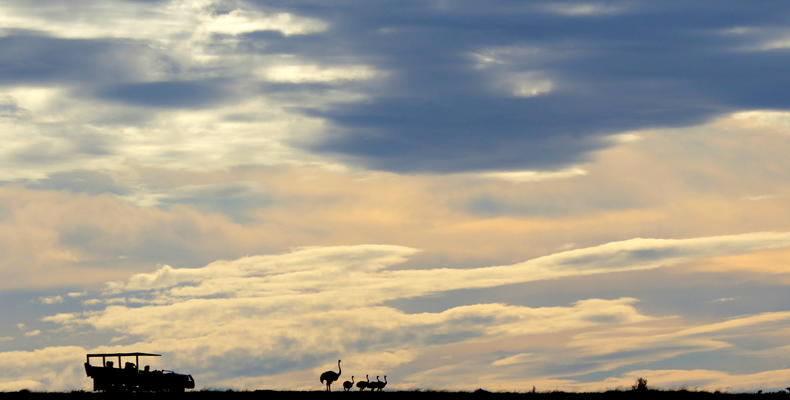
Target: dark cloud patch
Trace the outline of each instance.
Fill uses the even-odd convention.
[[[0,118],[13,118],[17,117],[23,111],[17,104],[14,99],[9,96],[0,96]]]
[[[71,160],[77,157],[68,148],[48,140],[40,140],[33,143],[20,147],[10,154],[9,158],[15,162],[22,164],[33,165],[47,165]]]
[[[773,285],[741,278],[728,273],[709,273],[692,275],[672,272],[665,269],[651,270],[564,278],[560,280],[553,280],[501,286],[496,288],[455,290],[433,295],[392,301],[384,303],[408,313],[439,312],[455,307],[491,302],[537,307],[569,306],[577,301],[592,298],[602,298],[601,293],[606,293],[605,299],[630,297],[639,299],[638,309],[649,315],[684,315],[697,319],[729,318],[750,314],[785,311],[790,295],[783,284]],[[715,301],[724,297],[734,299],[726,302]],[[667,295],[667,287],[672,287],[672,296]]]
[[[84,128],[66,125],[62,126],[54,124],[49,125],[45,124],[38,127],[45,133],[42,137],[16,149],[9,155],[9,159],[21,164],[35,166],[50,165],[78,159],[84,156],[102,156],[112,154],[117,143],[107,136],[84,130]]]
[[[132,238],[111,228],[93,226],[85,224],[71,226],[59,232],[59,244],[78,252],[92,255],[91,259],[81,260],[80,267],[103,269],[110,265],[114,268],[132,270],[142,265],[167,264],[182,267],[199,267],[218,259],[234,258],[233,249],[205,249],[208,251],[195,251],[195,243],[205,243],[206,237],[205,227],[187,218],[177,218],[167,222],[145,225],[136,237]]]
[[[211,81],[162,81],[158,82],[129,83],[113,85],[100,90],[99,96],[105,99],[138,106],[170,108],[198,108],[210,106],[221,102],[226,99],[228,94],[220,83]]]
[[[198,209],[205,212],[213,212],[227,215],[235,221],[241,223],[251,222],[255,220],[255,211],[272,203],[271,197],[259,186],[251,183],[241,182],[222,184],[193,186],[178,188],[159,199],[162,206],[184,205]]]
[[[602,192],[582,198],[569,194],[553,194],[545,196],[534,196],[516,199],[501,199],[491,195],[482,195],[472,199],[462,207],[466,211],[476,215],[489,217],[493,216],[516,215],[537,215],[558,217],[565,216],[580,215],[585,213],[602,211],[631,209],[645,206],[647,201],[634,199],[625,195]]]
[[[574,2],[522,2],[502,1],[485,5],[474,2],[355,2],[326,5],[310,2],[265,2],[268,7],[278,7],[329,21],[331,28],[326,34],[294,40],[256,34],[249,37],[266,43],[263,49],[271,51],[287,47],[290,52],[327,60],[350,59],[373,65],[390,73],[389,84],[369,89],[367,101],[337,104],[321,111],[304,110],[332,122],[328,135],[310,147],[371,168],[399,171],[442,171],[509,169],[549,169],[584,161],[593,150],[610,145],[603,136],[634,129],[693,125],[733,110],[765,108],[790,109],[790,98],[783,94],[790,81],[783,67],[790,62],[789,51],[759,51],[754,49],[785,23],[778,16],[790,11],[790,5],[773,3],[758,7],[738,1],[712,2],[611,2],[599,3],[604,12],[573,15],[555,11]],[[528,98],[515,97],[512,92],[526,73],[539,73],[552,83],[551,91]],[[744,35],[727,33],[738,27],[751,27],[756,33]],[[473,55],[495,50],[487,65]]]
[[[116,182],[111,176],[98,171],[82,170],[74,170],[54,173],[43,179],[28,183],[26,186],[33,189],[46,190],[64,190],[79,193],[84,193],[96,195],[103,194],[114,194],[121,195],[128,194],[129,190]]]
[[[714,370],[723,366],[727,366],[728,371],[736,373],[756,373],[773,369],[781,369],[786,368],[786,359],[781,351],[777,351],[773,356],[759,355],[752,355],[742,351],[720,351],[718,352],[700,352],[689,354],[685,354],[652,363],[651,367],[655,369],[680,369],[684,366],[693,365],[697,368]],[[748,348],[751,346],[740,343],[737,337],[733,338],[728,338],[728,342],[733,343],[737,343],[737,348]],[[758,344],[765,344],[764,342],[752,341],[751,345]],[[776,327],[777,331],[782,328]],[[594,378],[593,375],[588,378]]]
[[[770,357],[763,355],[755,355],[742,351],[739,346],[735,349],[725,349],[717,351],[704,351],[684,352],[680,355],[664,359],[641,362],[606,370],[583,374],[574,374],[571,378],[584,382],[599,382],[609,377],[626,374],[635,370],[646,369],[662,370],[683,369],[691,365],[698,369],[721,370],[737,374],[744,374],[757,373],[774,369],[782,369],[786,367],[786,360],[779,351],[775,357]],[[708,383],[703,379],[696,383],[692,380],[683,384],[689,387],[703,386]],[[654,350],[673,350],[670,348],[663,348],[659,347]],[[644,349],[643,354],[648,356],[650,349]],[[732,337],[728,337],[726,342],[733,342]]]
[[[105,39],[68,39],[48,37],[34,32],[16,32],[11,35],[0,37],[0,85],[14,85],[23,84],[40,85],[46,83],[56,83],[79,84],[135,78],[147,72],[142,67],[146,59],[155,59],[162,64],[168,63],[163,57],[144,44],[137,41]]]

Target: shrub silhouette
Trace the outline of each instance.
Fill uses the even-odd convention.
[[[643,378],[644,377],[639,377],[636,382],[636,384],[632,385],[632,390],[636,391],[640,391],[640,392],[649,390],[648,389],[647,384],[647,379]]]

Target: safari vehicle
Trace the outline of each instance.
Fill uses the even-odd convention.
[[[192,389],[196,386],[192,375],[181,374],[166,370],[151,370],[147,364],[141,371],[139,361],[140,357],[157,357],[161,354],[143,353],[136,352],[134,353],[109,353],[87,354],[86,361],[84,365],[88,377],[93,378],[93,390],[109,392],[128,391],[163,392],[183,392],[187,389]],[[91,359],[101,358],[101,366],[91,365]],[[134,357],[134,363],[129,361],[122,364],[124,356],[128,361],[129,357]],[[113,365],[116,357],[118,365]]]

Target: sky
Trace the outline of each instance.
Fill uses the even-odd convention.
[[[389,389],[588,391],[629,388],[641,376],[654,388],[740,391],[779,390],[790,384],[790,269],[790,48],[789,3],[772,1],[516,0],[136,0],[0,0],[0,390],[62,391],[92,388],[82,366],[86,353],[139,351],[164,354],[151,367],[193,374],[199,389],[323,389],[318,376],[342,360],[341,381],[388,375]]]

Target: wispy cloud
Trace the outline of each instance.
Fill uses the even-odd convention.
[[[58,304],[63,302],[63,296],[57,295],[53,296],[42,297],[38,300],[43,304]]]
[[[74,328],[117,332],[144,350],[168,349],[175,365],[193,370],[205,384],[232,381],[242,367],[266,380],[265,376],[318,369],[320,360],[341,357],[350,365],[357,365],[386,351],[401,354],[378,366],[382,371],[420,362],[421,354],[429,348],[518,336],[553,334],[589,329],[591,333],[570,335],[563,351],[589,366],[576,374],[612,369],[646,360],[658,360],[689,352],[720,349],[728,346],[724,340],[704,337],[713,333],[787,320],[787,313],[764,314],[707,325],[694,325],[668,333],[654,327],[635,336],[628,326],[651,323],[657,318],[638,311],[635,298],[583,299],[569,306],[532,307],[498,303],[485,303],[455,306],[435,312],[407,313],[385,304],[396,299],[413,298],[460,289],[493,287],[508,284],[595,274],[603,274],[669,266],[718,254],[736,254],[790,245],[790,236],[785,233],[757,233],[741,235],[673,240],[636,239],[563,252],[511,265],[476,268],[401,269],[397,266],[415,254],[415,250],[399,246],[369,245],[302,249],[287,254],[249,257],[231,261],[219,261],[200,268],[162,267],[152,273],[138,274],[127,280],[107,284],[104,300],[132,295],[144,301],[135,305],[109,305],[94,311],[58,314],[43,318],[47,322]],[[594,359],[636,349],[647,349],[645,354],[608,361]],[[527,360],[525,356],[508,356],[491,363],[495,367],[509,367]],[[422,382],[425,370],[400,379],[403,385]],[[535,370],[536,375],[547,377],[560,373]],[[286,386],[311,387],[310,383],[290,383]],[[243,354],[247,361],[240,364],[235,354]],[[614,342],[610,338],[621,333],[625,336]],[[202,367],[211,359],[212,368]],[[546,361],[545,355],[534,358]]]

